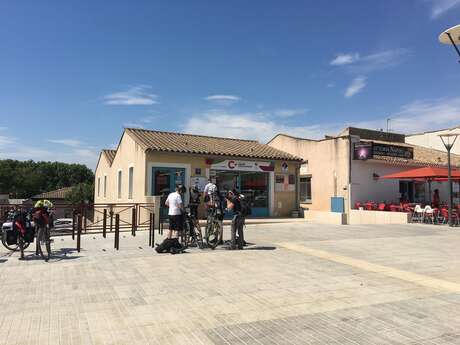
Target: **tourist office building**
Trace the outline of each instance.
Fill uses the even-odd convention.
[[[430,193],[436,189],[440,191],[441,201],[447,201],[448,195],[448,184],[444,182],[435,182],[381,179],[380,177],[414,168],[430,166],[437,167],[447,167],[447,152],[407,143],[405,135],[401,134],[349,127],[336,136],[328,136],[320,140],[297,138],[280,133],[267,144],[273,147],[300,157],[304,160],[299,172],[300,205],[303,209],[311,211],[336,212],[341,212],[346,215],[359,202],[363,203],[367,201],[399,203],[402,198],[415,203],[422,203],[431,201]],[[454,203],[459,201],[459,184],[454,182]],[[452,159],[452,166],[460,167],[460,156],[453,154]]]
[[[175,189],[175,185],[182,185],[188,189],[196,185],[201,192],[210,177],[215,179],[222,195],[230,190],[235,189],[241,192],[252,206],[252,217],[289,216],[299,208],[299,172],[302,159],[294,155],[256,141],[195,135],[139,129],[126,128],[123,133],[116,150],[102,150],[95,172],[95,202],[100,204],[117,203],[147,203],[159,200],[164,215],[164,202],[168,194]],[[189,193],[185,194],[185,204],[189,203]],[[203,206],[199,212],[204,215]]]

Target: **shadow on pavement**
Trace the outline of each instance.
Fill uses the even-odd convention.
[[[275,250],[278,248],[274,246],[256,246],[254,247],[244,248],[245,252],[247,250]]]
[[[72,260],[77,259],[82,257],[78,255],[76,256],[68,256],[68,254],[72,254],[78,251],[74,248],[61,248],[57,250],[52,250],[51,256],[49,262],[56,262],[64,260]],[[43,260],[43,258],[39,255],[35,255],[35,253],[27,255],[26,254],[23,260],[26,261]]]

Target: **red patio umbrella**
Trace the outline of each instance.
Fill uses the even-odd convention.
[[[430,167],[424,167],[420,168],[412,169],[391,174],[380,177],[382,179],[406,179],[410,180],[421,179],[429,180],[448,179],[448,168]],[[451,174],[453,179],[460,179],[460,170],[452,170]]]

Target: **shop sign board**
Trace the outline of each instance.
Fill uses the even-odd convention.
[[[256,161],[234,160],[225,160],[217,162],[215,161],[210,165],[210,169],[216,170],[245,171],[263,172],[274,171],[274,164],[271,162]]]
[[[376,155],[408,159],[413,159],[413,148],[409,147],[401,146],[386,144],[371,142],[360,142],[354,144],[354,151],[353,158],[356,160],[363,160],[372,159]]]
[[[206,177],[198,176],[193,176],[192,178],[191,176],[191,181],[190,186],[192,187],[196,186],[200,192],[204,192],[204,188],[207,183],[207,179]]]

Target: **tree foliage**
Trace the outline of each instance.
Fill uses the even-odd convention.
[[[94,180],[94,173],[87,166],[80,164],[70,164],[58,162],[48,162],[20,161],[8,159],[6,160],[0,160],[0,193],[9,193],[11,198],[27,198],[40,193],[54,190],[65,187],[75,186],[81,183],[85,183],[92,184]]]
[[[92,183],[80,183],[73,187],[71,191],[66,196],[66,200],[75,205],[76,204],[82,204],[87,202],[91,203],[94,199],[94,184]]]

